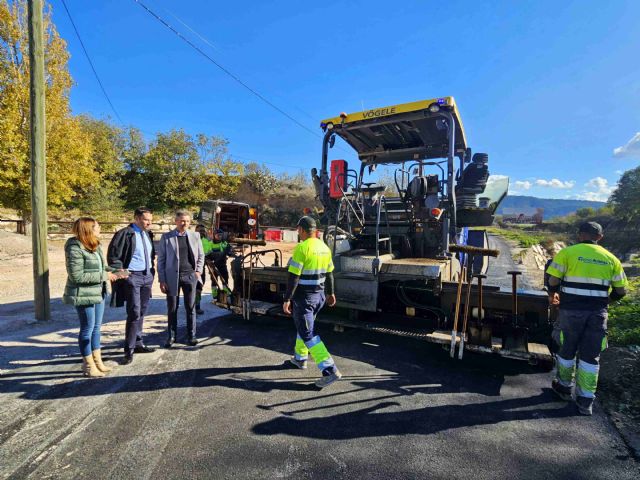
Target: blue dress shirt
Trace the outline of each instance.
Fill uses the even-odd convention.
[[[148,234],[144,233],[137,225],[133,224],[131,225],[135,233],[135,248],[128,269],[131,271],[144,271],[145,269],[144,247],[142,242],[145,241],[147,248],[147,265],[150,270],[152,266],[151,261],[151,254],[152,246]]]

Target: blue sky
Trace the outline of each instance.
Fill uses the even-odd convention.
[[[352,1],[348,2],[252,1],[141,0],[236,76],[318,135],[313,135],[255,97],[155,20],[133,0],[65,0],[103,84],[124,123],[139,127],[148,135],[173,128],[225,136],[230,142],[230,153],[238,160],[264,162],[276,172],[305,172],[320,163],[320,119],[347,112],[448,95],[456,97],[471,148],[489,153],[491,174],[511,177],[511,193],[552,198],[606,199],[622,172],[639,165],[640,153],[640,28],[636,27],[640,12],[639,1],[447,1]],[[100,117],[114,116],[91,71],[60,0],[51,0],[55,21],[71,52],[70,69],[76,83],[71,95],[72,109]],[[355,155],[339,149],[334,155],[357,163]]]

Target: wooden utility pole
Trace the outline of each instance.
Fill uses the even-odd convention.
[[[50,320],[50,307],[49,274],[47,244],[47,207],[45,147],[46,143],[45,114],[45,74],[43,19],[43,0],[28,0],[30,78],[30,144],[31,166],[32,242],[34,285],[35,320]]]

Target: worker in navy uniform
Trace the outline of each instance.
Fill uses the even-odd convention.
[[[149,230],[152,220],[152,211],[145,207],[138,207],[134,213],[134,222],[125,228],[116,232],[109,245],[107,252],[107,262],[110,267],[120,270],[128,270],[130,274],[127,278],[118,280],[113,284],[111,305],[120,307],[126,303],[127,317],[125,331],[124,364],[130,364],[133,360],[133,353],[152,353],[155,349],[144,345],[142,336],[145,316],[152,293],[152,288],[155,270],[154,266],[155,252],[152,234]]]
[[[187,328],[187,344],[193,346],[197,345],[196,330],[196,284],[201,281],[201,274],[204,263],[204,255],[199,233],[188,231],[191,220],[191,214],[185,210],[178,210],[175,215],[175,229],[162,235],[158,248],[158,274],[161,291],[167,295],[168,337],[164,347],[170,348],[176,340],[177,334],[177,320],[180,289],[183,293]]]
[[[316,221],[307,215],[298,220],[297,228],[301,242],[296,247],[288,264],[288,283],[283,305],[284,314],[292,314],[297,332],[293,357],[288,361],[294,366],[301,369],[307,369],[307,359],[310,354],[322,373],[322,377],[316,381],[316,387],[323,388],[340,379],[342,375],[321,339],[314,331],[315,318],[326,302],[331,307],[335,305],[336,299],[334,292],[333,265],[331,251],[324,242],[316,237]],[[325,284],[327,294],[325,298]]]
[[[556,356],[557,364],[556,376],[552,383],[552,389],[561,400],[571,401],[575,376],[575,399],[579,414],[591,415],[598,381],[600,353],[607,347],[608,302],[621,299],[626,293],[627,280],[620,262],[613,254],[597,243],[603,238],[602,226],[595,222],[586,222],[579,226],[579,243],[565,248],[556,254],[547,269],[549,298],[551,305],[559,305],[558,325],[559,329],[558,335],[559,349]]]

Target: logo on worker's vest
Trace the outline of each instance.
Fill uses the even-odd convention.
[[[363,118],[365,119],[384,116],[394,114],[396,113],[396,107],[390,107],[386,108],[382,108],[373,110],[366,111],[368,112],[363,112]]]
[[[605,266],[607,265],[611,265],[611,262],[603,260],[597,259],[588,258],[580,256],[579,255],[578,260],[579,262],[590,264],[601,265]]]

